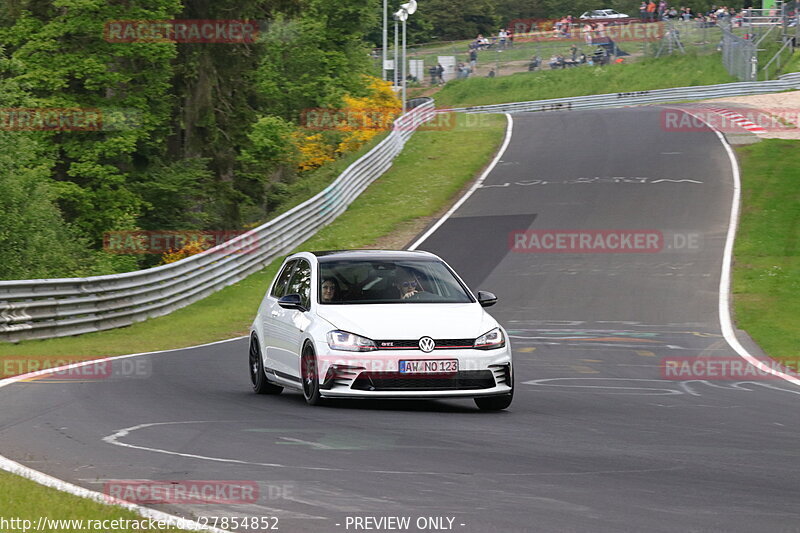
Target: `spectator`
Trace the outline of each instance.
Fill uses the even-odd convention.
[[[570,47],[571,59],[572,61],[576,61],[577,57],[577,52],[578,52],[577,48],[574,44]]]
[[[584,38],[587,45],[591,45],[592,43],[592,34],[594,30],[592,24],[587,22],[583,27]]]
[[[443,78],[444,70],[445,70],[443,66],[439,63],[438,62],[436,69],[437,79],[437,83],[445,83],[444,76]]]
[[[471,69],[474,71],[477,65],[478,54],[476,49],[473,48],[469,53],[469,60]]]
[[[655,3],[654,0],[650,0],[647,6],[648,19],[649,23],[655,21],[656,11],[657,8]]]
[[[601,65],[605,65],[608,61],[608,54],[607,49],[601,46],[598,46],[594,54],[593,59],[594,64]]]
[[[496,75],[495,70],[493,69],[491,69],[487,76],[489,78],[494,78]]]
[[[431,66],[428,70],[430,77],[430,85],[433,86],[437,84],[438,82],[438,71],[436,66]]]
[[[506,30],[507,29],[501,28],[498,33],[498,37],[499,47],[502,49],[506,47],[506,43],[508,34]]]
[[[549,65],[551,69],[564,68],[565,64],[564,63],[564,57],[560,55],[553,55],[549,61]]]
[[[569,38],[570,34],[571,20],[568,16],[561,19],[560,32],[560,36],[564,38]]]
[[[641,22],[646,22],[647,20],[647,3],[644,1],[642,1],[639,7],[639,13]]]

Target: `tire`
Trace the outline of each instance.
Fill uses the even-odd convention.
[[[306,403],[311,406],[323,404],[323,400],[320,393],[320,388],[317,367],[317,360],[312,345],[306,344],[303,349],[301,359],[301,374],[303,393]]]
[[[257,339],[254,335],[251,339],[249,351],[249,367],[252,386],[255,393],[260,394],[270,394],[274,395],[279,394],[283,391],[283,387],[270,383],[267,378],[264,370],[260,347]]]

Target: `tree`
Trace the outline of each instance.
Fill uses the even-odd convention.
[[[97,127],[88,131],[56,131],[43,134],[56,150],[56,162],[51,175],[61,184],[53,188],[57,193],[57,200],[66,219],[99,244],[104,231],[133,228],[140,213],[141,201],[127,186],[128,176],[138,167],[147,166],[168,132],[170,61],[175,55],[175,43],[163,42],[131,43],[110,42],[102,38],[106,22],[117,20],[169,20],[180,8],[180,0],[134,0],[110,3],[105,0],[56,0],[49,2],[28,0],[14,3],[13,23],[0,31],[12,60],[2,74],[18,81],[30,96],[34,106],[41,108],[75,108],[85,110],[99,110],[101,115],[115,113],[135,117],[133,123],[120,128]]]
[[[500,21],[495,10],[495,2],[491,0],[431,0],[419,5],[419,10],[412,16],[423,18],[426,24],[430,24],[434,38],[441,40],[452,40],[473,38],[479,34],[490,35],[498,32]]]
[[[365,92],[365,85],[361,75],[369,68],[368,51],[363,39],[370,28],[377,24],[378,15],[371,0],[351,0],[336,2],[325,0],[306,0],[302,12],[296,19],[278,15],[264,36],[266,48],[257,72],[258,87],[264,106],[269,112],[289,120],[299,120],[302,111],[309,108],[338,106],[344,94]]]

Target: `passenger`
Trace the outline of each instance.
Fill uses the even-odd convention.
[[[398,270],[395,280],[395,286],[399,292],[399,297],[402,299],[407,299],[424,291],[416,276],[410,271],[404,269],[402,270]]]

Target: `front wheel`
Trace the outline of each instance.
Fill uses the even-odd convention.
[[[255,337],[251,338],[249,353],[249,366],[251,382],[255,393],[260,394],[279,394],[283,391],[283,387],[271,383],[267,380],[263,365],[259,343]]]
[[[307,404],[312,406],[322,404],[317,367],[317,362],[313,347],[306,345],[303,349],[301,359],[301,372],[304,398]]]

